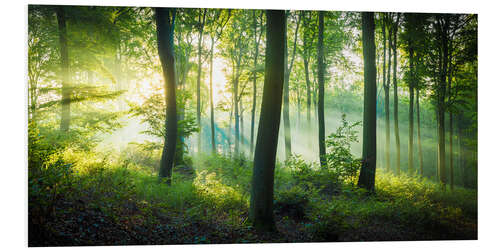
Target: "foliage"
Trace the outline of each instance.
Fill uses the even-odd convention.
[[[357,133],[357,130],[354,129],[362,123],[360,122],[349,123],[346,119],[346,115],[342,113],[342,123],[340,127],[338,127],[336,132],[329,135],[326,141],[327,151],[328,151],[326,156],[327,166],[328,170],[333,173],[340,181],[344,181],[354,183],[361,165],[361,159],[356,158],[351,152],[351,143],[358,142]]]

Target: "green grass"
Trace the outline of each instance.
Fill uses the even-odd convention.
[[[473,239],[477,238],[477,191],[458,187],[453,190],[442,191],[437,184],[425,179],[404,175],[398,176],[380,171],[376,173],[376,194],[370,195],[349,183],[340,183],[333,189],[323,190],[307,178],[298,178],[293,167],[281,164],[276,166],[275,211],[279,234],[270,236],[256,235],[251,229],[247,220],[248,214],[252,165],[250,161],[229,159],[222,156],[204,156],[194,159],[196,175],[192,180],[174,172],[172,186],[160,182],[154,169],[132,161],[125,162],[114,153],[100,154],[67,150],[63,155],[64,161],[72,163],[73,172],[68,193],[60,194],[55,217],[66,218],[75,217],[78,210],[62,204],[83,202],[82,211],[95,210],[104,217],[101,227],[112,225],[135,237],[123,241],[127,244],[138,243],[149,244],[217,242],[221,243],[240,242],[352,241],[385,240]],[[63,219],[55,219],[51,227],[57,232],[69,230],[58,224]],[[97,240],[89,237],[86,244],[98,244]],[[157,238],[149,236],[153,234],[164,235]],[[76,233],[72,237],[84,237]],[[139,238],[143,229],[143,239]]]

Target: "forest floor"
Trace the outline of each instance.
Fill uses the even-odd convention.
[[[384,172],[377,173],[376,194],[369,195],[349,184],[318,188],[313,185],[295,185],[293,173],[286,166],[278,165],[276,170],[275,215],[277,230],[273,233],[259,233],[254,231],[247,220],[251,166],[251,162],[237,161],[219,156],[209,156],[196,162],[194,172],[187,168],[178,167],[174,174],[171,187],[159,182],[154,171],[139,163],[105,162],[73,154],[74,170],[69,180],[59,185],[59,192],[54,192],[49,204],[42,206],[30,203],[29,232],[29,246],[141,245],[166,244],[296,242],[376,241],[441,240],[468,240],[477,239],[477,191],[457,187],[452,191],[443,191],[430,181],[408,176],[395,176]]]

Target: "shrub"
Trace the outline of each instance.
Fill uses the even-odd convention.
[[[338,128],[336,132],[329,135],[325,143],[326,143],[328,153],[326,155],[326,165],[329,171],[341,181],[348,182],[352,184],[354,183],[358,175],[359,170],[361,166],[361,159],[355,157],[351,152],[351,143],[358,142],[357,133],[359,132],[354,129],[361,124],[361,122],[349,123],[346,119],[346,115],[342,113],[342,125]]]
[[[309,198],[310,193],[298,186],[294,186],[289,189],[281,190],[276,193],[274,203],[274,207],[275,213],[288,216],[295,219],[301,219],[305,218],[307,206],[309,202]]]

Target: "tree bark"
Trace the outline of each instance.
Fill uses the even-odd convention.
[[[259,35],[257,37],[257,19],[255,13],[255,9],[254,12],[254,17],[253,15],[254,21],[254,35],[255,33],[254,41],[255,45],[254,60],[253,82],[253,89],[251,119],[251,137],[250,154],[253,155],[254,151],[254,139],[255,119],[256,104],[257,94],[257,77],[256,70],[258,61],[259,51],[259,46],[263,29],[261,28],[259,32]],[[261,18],[263,13],[264,12],[261,12]]]
[[[358,182],[358,186],[374,192],[375,186],[376,158],[376,96],[377,88],[376,84],[375,45],[374,31],[375,29],[374,16],[373,12],[362,12],[362,33],[363,47],[364,69],[364,101],[363,124],[363,140],[362,163]]]
[[[213,92],[213,59],[214,45],[215,41],[213,35],[211,38],[210,60],[210,80],[209,84],[210,92],[210,116],[211,132],[211,136],[212,154],[216,154],[215,130],[214,113]]]
[[[443,22],[438,26],[442,26],[440,28],[441,50],[442,48],[441,62],[440,77],[438,85],[437,103],[438,111],[438,143],[439,165],[439,176],[440,182],[442,189],[446,189],[447,180],[445,158],[446,154],[445,143],[445,109],[446,81],[448,66],[448,41],[447,37],[448,23],[447,16],[442,19]],[[442,20],[438,20],[439,23]]]
[[[240,137],[239,139],[240,131],[240,127],[239,118],[240,120],[239,111],[239,99],[238,101],[239,93],[239,82],[240,70],[242,53],[241,44],[241,36],[238,41],[238,47],[240,51],[237,59],[236,68],[233,68],[233,71],[235,71],[235,77],[233,80],[233,101],[234,109],[235,131],[235,147],[234,156],[237,157],[239,156],[239,147]]]
[[[416,93],[416,102],[417,130],[417,135],[419,155],[420,173],[421,176],[424,176],[423,162],[423,158],[421,140],[421,134],[420,115],[420,103],[419,92],[420,92],[419,88],[417,88]]]
[[[176,100],[175,67],[173,39],[175,20],[175,9],[165,8],[155,8],[155,15],[157,30],[157,35],[158,51],[162,67],[163,77],[165,82],[166,114],[165,128],[166,126],[165,140],[160,165],[160,169],[159,174],[160,178],[166,177],[167,184],[171,185],[171,177],[175,154],[177,139],[177,123]]]
[[[388,18],[386,15],[386,22],[383,27],[384,41],[384,92],[385,104],[384,102],[385,110],[385,138],[386,142],[385,147],[385,157],[386,171],[389,172],[390,170],[390,105],[389,107],[390,101],[390,95],[389,91],[390,85],[391,57],[391,43],[392,39],[391,34],[391,29],[389,29],[388,40],[388,46],[387,79],[385,73],[385,53],[386,49],[385,46],[385,27],[388,23]]]
[[[414,134],[414,95],[415,77],[414,52],[413,43],[410,37],[409,54],[410,73],[409,94],[409,118],[408,151],[408,171],[410,175],[414,174],[414,144],[413,136]]]
[[[400,163],[401,158],[400,153],[400,138],[399,133],[398,110],[398,97],[397,74],[397,38],[398,28],[400,15],[398,12],[396,22],[394,23],[393,36],[393,85],[394,93],[393,91],[394,97],[394,128],[395,132],[396,154],[396,174],[399,175],[401,166]]]
[[[325,136],[325,129],[324,106],[324,52],[323,43],[324,21],[324,12],[319,10],[318,38],[318,56],[317,60],[318,70],[318,86],[319,90],[318,97],[318,123],[319,153],[320,163],[322,167],[326,167],[325,153],[326,155]]]
[[[201,136],[202,132],[201,123],[201,79],[202,67],[201,63],[202,49],[203,33],[205,22],[206,13],[206,9],[204,9],[203,11],[203,15],[202,17],[201,12],[198,17],[198,22],[199,26],[198,31],[198,60],[197,83],[197,88],[196,92],[197,104],[197,124],[200,130],[199,131],[197,138],[197,152],[200,153],[201,151]]]
[[[280,120],[284,79],[285,63],[286,16],[283,10],[266,10],[267,18],[265,72],[264,89],[255,151],[249,216],[255,229],[259,231],[273,231],[276,229],[274,220],[273,207],[274,173],[276,158]]]
[[[300,25],[301,15],[299,15],[299,20],[297,21],[297,25],[295,30],[293,48],[290,64],[287,67],[285,72],[284,93],[283,100],[284,104],[283,117],[284,122],[285,142],[285,150],[286,160],[290,157],[292,153],[291,144],[291,134],[289,113],[289,80],[292,68],[294,63],[296,51],[296,46],[298,34],[298,30]],[[285,57],[288,65],[288,48],[285,52]],[[287,44],[287,41],[284,42]]]

